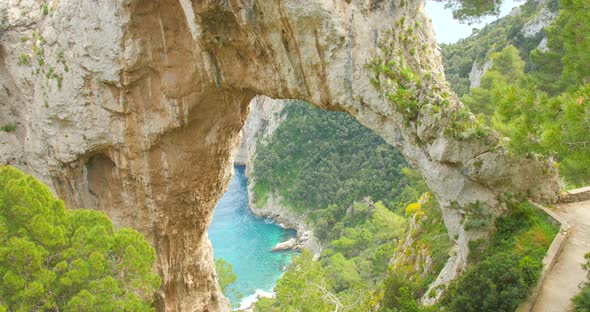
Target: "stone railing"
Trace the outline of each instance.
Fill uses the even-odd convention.
[[[542,210],[559,223],[561,224],[560,229],[548,249],[543,259],[543,268],[537,285],[533,290],[529,297],[525,301],[520,304],[516,310],[516,312],[530,312],[541,290],[544,281],[548,273],[552,268],[568,238],[571,227],[566,221],[566,220],[559,216],[551,210],[539,204],[533,203],[538,208]]]
[[[566,191],[560,194],[559,199],[560,202],[567,203],[582,201],[586,200],[590,200],[590,186],[586,186],[586,187]]]

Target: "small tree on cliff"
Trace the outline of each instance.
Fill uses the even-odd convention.
[[[152,311],[153,292],[160,287],[160,277],[151,272],[156,253],[141,234],[131,229],[124,228],[115,230],[109,218],[104,213],[92,210],[66,210],[62,201],[54,197],[49,188],[35,179],[12,167],[6,166],[0,168],[0,311]]]
[[[224,294],[230,289],[227,288],[237,280],[237,276],[233,272],[232,265],[227,262],[221,258],[220,258],[215,261],[215,265],[219,284],[221,289]]]

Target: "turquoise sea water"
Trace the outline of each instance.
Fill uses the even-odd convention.
[[[222,258],[233,266],[233,270],[239,279],[233,285],[244,297],[243,303],[247,303],[253,299],[257,290],[272,291],[284,269],[289,263],[291,259],[292,252],[273,253],[270,251],[275,244],[294,236],[296,232],[289,230],[285,230],[267,219],[259,218],[251,214],[248,209],[247,188],[247,180],[244,174],[244,166],[234,166],[235,172],[228,189],[216,206],[212,222],[209,227],[208,234],[213,246],[215,259]],[[235,306],[238,302],[234,295],[229,298]]]

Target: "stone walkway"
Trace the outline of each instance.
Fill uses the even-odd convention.
[[[569,231],[569,236],[561,252],[546,277],[541,287],[540,293],[536,299],[532,309],[535,312],[560,312],[571,311],[572,307],[570,302],[571,298],[579,292],[579,285],[586,280],[586,272],[580,267],[584,262],[584,255],[590,251],[590,200],[586,201],[558,205],[558,208],[554,212],[566,221],[571,227]]]

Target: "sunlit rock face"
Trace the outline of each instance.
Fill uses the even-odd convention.
[[[450,236],[457,242],[457,251],[436,283],[442,283],[455,277],[464,265],[468,251],[467,242],[481,234],[465,232],[461,224],[470,202],[483,201],[493,215],[501,211],[496,195],[506,192],[524,192],[535,198],[552,200],[558,189],[556,169],[546,162],[513,158],[506,154],[493,135],[460,140],[445,134],[454,113],[462,107],[444,81],[441,62],[428,17],[423,13],[421,1],[375,0],[226,0],[222,1],[160,0],[93,1],[89,0],[48,1],[46,7],[33,0],[8,0],[0,2],[0,123],[16,123],[15,132],[0,132],[0,162],[13,164],[49,183],[70,207],[91,207],[106,211],[118,226],[131,226],[143,232],[158,251],[157,269],[164,281],[155,303],[160,311],[213,311],[230,310],[216,282],[212,252],[206,232],[216,202],[230,181],[233,152],[239,144],[239,133],[248,114],[250,100],[256,95],[301,99],[323,108],[348,112],[397,148],[421,172],[440,201]],[[408,30],[394,23],[402,19],[412,27],[413,40],[397,42],[395,53],[406,56],[414,73],[423,79],[421,90],[431,99],[445,97],[448,102],[442,113],[432,113],[422,94],[415,93],[423,107],[414,121],[406,122],[400,110],[370,83],[373,74],[367,65],[376,57],[387,54],[383,47],[392,48],[390,35]],[[421,42],[420,50],[411,42]]]

